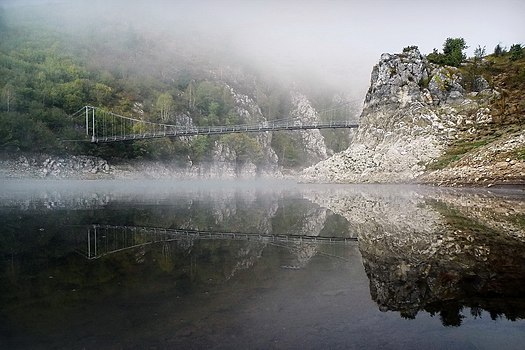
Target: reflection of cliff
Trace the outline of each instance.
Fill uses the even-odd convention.
[[[486,193],[418,188],[406,188],[353,186],[334,189],[313,190],[306,196],[313,201],[345,217],[357,234],[365,270],[370,280],[370,293],[381,309],[398,311],[405,317],[413,317],[421,310],[440,314],[444,325],[460,325],[462,317],[460,313],[464,306],[470,307],[473,314],[478,313],[480,308],[489,311],[492,317],[504,314],[508,319],[525,318],[525,277],[524,220],[525,210],[522,198]]]
[[[1,203],[1,207],[25,211],[29,210],[34,211],[61,210],[67,209],[71,210],[80,209],[98,208],[106,205],[112,200],[111,195],[107,194],[94,193],[88,196],[72,196],[66,193],[62,193],[57,191],[44,191],[21,198],[0,198]]]
[[[482,225],[525,242],[525,204],[524,195],[517,192],[502,191],[498,192],[485,191],[481,192],[473,191],[464,196],[461,192],[449,189],[441,189],[434,194],[432,198],[435,200],[437,205],[441,203],[445,204],[445,209],[450,212],[455,211],[457,215],[464,216]],[[445,211],[444,216],[451,217]]]

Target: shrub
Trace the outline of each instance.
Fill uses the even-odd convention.
[[[447,65],[457,67],[459,67],[461,63],[466,57],[463,51],[468,48],[464,39],[462,38],[447,38],[443,46],[443,53],[439,53],[435,48],[431,54],[427,55],[427,58],[430,62],[442,65]]]
[[[510,59],[514,61],[519,59],[523,57],[524,55],[524,49],[522,45],[520,44],[514,44],[509,48]]]
[[[414,45],[410,46],[408,46],[403,48],[403,53],[407,53],[413,50],[418,50],[418,46]]]
[[[443,46],[443,51],[445,63],[447,65],[458,67],[461,63],[466,57],[463,51],[468,48],[464,39],[462,38],[447,38]]]
[[[483,47],[482,48],[479,44],[478,46],[474,51],[474,57],[475,61],[479,61],[484,57],[486,53],[485,46]]]
[[[427,59],[431,62],[439,65],[444,64],[444,55],[440,53],[439,53],[437,49],[434,49],[433,52],[427,55]]]
[[[506,53],[506,49],[500,46],[502,45],[498,44],[494,49],[494,53],[493,51],[494,56],[498,57],[504,55]]]

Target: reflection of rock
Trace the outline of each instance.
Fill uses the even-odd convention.
[[[328,212],[326,208],[311,205],[311,203],[307,203],[310,205],[296,207],[293,214],[296,215],[295,220],[291,220],[290,225],[285,227],[287,231],[283,232],[272,232],[275,234],[310,236],[315,237],[320,235],[327,222]],[[300,269],[306,266],[311,259],[316,256],[320,248],[318,244],[314,242],[290,242],[283,245],[290,251],[292,257],[291,261],[281,267],[292,269]],[[284,211],[281,215],[288,217]]]
[[[289,250],[293,256],[292,262],[290,264],[281,266],[284,268],[293,269],[299,269],[304,268],[313,257],[318,254],[319,246],[317,243],[309,242],[304,242],[302,243],[295,243],[288,245]]]
[[[297,233],[297,234],[301,235],[310,236],[318,236],[324,226],[326,220],[327,212],[325,208],[309,208],[304,214],[302,222],[301,220],[302,225]]]
[[[518,194],[502,196],[489,191],[485,192],[472,192],[465,196],[460,192],[443,189],[435,193],[434,199],[439,203],[445,203],[448,209],[456,211],[463,216],[470,218],[483,225],[525,242],[525,201],[523,201],[523,197]]]
[[[63,193],[51,190],[47,191],[44,189],[37,194],[33,194],[32,196],[17,198],[0,198],[2,202],[1,206],[6,207],[16,207],[22,210],[62,210],[67,209],[72,210],[93,208],[102,207],[108,204],[113,199],[111,195],[107,194],[95,193],[85,196],[73,196],[67,193]]]
[[[525,317],[525,252],[522,245],[525,231],[524,204],[519,197],[500,196],[488,193],[430,189],[354,186],[335,189],[314,190],[306,196],[313,201],[345,217],[357,233],[365,270],[370,280],[371,295],[381,310],[396,310],[406,317],[413,317],[421,310],[440,314],[444,325],[459,325],[461,320],[460,312],[463,306],[487,309],[492,315],[505,314],[508,318]],[[517,304],[509,305],[508,298],[513,298]]]
[[[261,257],[264,249],[266,247],[266,243],[254,242],[246,242],[238,249],[236,258],[236,263],[226,277],[226,281],[230,279],[238,273],[239,271],[248,269],[252,267]]]
[[[321,187],[321,191],[312,191],[306,195],[308,199],[346,218],[350,226],[350,231],[358,236],[360,241],[360,248],[369,245],[371,250],[378,244],[384,244],[396,252],[403,253],[407,246],[410,246],[412,251],[421,253],[427,256],[438,247],[439,241],[436,232],[442,224],[438,213],[426,210],[420,210],[425,201],[421,193],[417,192],[414,188],[383,186],[374,187],[370,186],[354,186],[341,192],[342,187]],[[400,237],[397,232],[405,232],[408,233]]]

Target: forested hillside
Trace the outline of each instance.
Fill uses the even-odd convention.
[[[252,135],[234,135],[130,142],[111,145],[92,145],[88,143],[70,141],[83,139],[82,121],[68,117],[85,105],[98,106],[126,116],[170,124],[225,125],[245,122],[236,110],[234,90],[250,97],[267,120],[281,118],[289,113],[291,107],[290,92],[297,84],[264,74],[248,63],[224,56],[219,47],[203,48],[198,36],[193,38],[128,24],[115,24],[101,17],[95,19],[92,25],[75,14],[74,21],[67,16],[57,17],[51,11],[23,7],[0,10],[0,150],[11,152],[15,151],[60,153],[64,152],[96,155],[111,158],[137,158],[203,161],[209,159],[216,140],[235,147],[239,155],[255,159],[263,151]],[[283,166],[301,166],[305,160],[299,144],[290,133],[281,133],[274,136],[271,145]],[[303,89],[318,109],[330,108],[344,102],[333,98],[337,91],[309,86]],[[346,132],[325,132],[326,144],[335,151],[343,150],[348,141]]]

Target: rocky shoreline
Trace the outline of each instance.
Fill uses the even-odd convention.
[[[239,174],[221,164],[217,164],[199,167],[194,166],[183,168],[175,164],[147,161],[124,162],[113,164],[104,159],[98,157],[79,155],[71,155],[57,156],[46,154],[3,155],[0,159],[0,179],[44,179],[103,180],[120,179],[124,180],[149,179],[220,179],[255,178],[300,179],[299,174],[293,171],[283,171],[258,174],[248,171]],[[485,155],[483,159],[493,159],[491,162],[479,162],[479,155],[470,157],[470,161],[464,160],[455,167],[433,171],[427,171],[410,182],[396,182],[451,187],[488,187],[506,185],[525,186],[525,161],[508,158],[500,159],[501,155],[505,156],[505,152],[501,152],[497,147],[493,147],[494,155]],[[525,131],[518,140],[525,143]]]
[[[207,179],[213,178],[220,179],[251,178],[261,177],[268,178],[295,178],[296,172],[292,171],[270,170],[266,172],[257,172],[250,167],[233,168],[229,162],[217,162],[198,166],[191,164],[184,166],[175,163],[155,161],[124,161],[113,163],[99,157],[80,155],[63,155],[59,156],[46,154],[5,154],[0,157],[0,178],[7,179],[68,179],[91,180],[126,179]]]
[[[80,155],[82,156],[69,155],[61,156],[54,156],[46,154],[9,154],[3,155],[0,159],[0,177],[7,179],[87,179],[96,179],[111,178],[112,172],[112,168],[106,160],[97,157]]]

